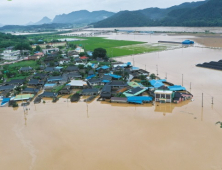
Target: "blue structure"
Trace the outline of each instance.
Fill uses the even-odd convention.
[[[1,105],[2,106],[3,106],[9,102],[10,100],[10,98],[3,98]]]
[[[172,86],[168,86],[169,90],[174,91],[185,91],[186,89],[186,88],[180,85],[176,85]]]
[[[86,79],[88,80],[96,76],[96,75],[93,74],[93,75],[87,77]]]
[[[154,88],[158,88],[164,85],[164,84],[162,83],[167,81],[164,79],[160,80],[151,80],[149,81]]]
[[[91,51],[87,51],[87,55],[91,57],[93,56],[93,52]]]
[[[127,100],[128,101],[126,102],[139,104],[151,102],[153,99],[152,97],[148,96],[131,96],[133,97],[128,97]]]
[[[116,75],[109,73],[110,74],[105,74],[103,75],[108,75],[112,77],[112,78],[119,79],[123,76]]]
[[[185,45],[194,44],[194,41],[188,40],[186,40],[181,43],[183,44],[187,44]]]
[[[110,68],[110,67],[105,65],[103,66],[98,68],[95,70],[104,69],[105,70]]]

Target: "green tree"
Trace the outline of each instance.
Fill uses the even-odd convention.
[[[85,52],[82,52],[78,55],[81,57],[86,55]]]
[[[156,76],[153,72],[150,76],[151,79],[156,79]]]
[[[95,50],[94,48],[93,54],[93,58],[97,58],[97,57],[101,58],[105,58],[107,53],[107,51],[105,49],[101,48],[96,48]]]
[[[41,51],[42,50],[40,46],[38,44],[35,49],[35,51]]]

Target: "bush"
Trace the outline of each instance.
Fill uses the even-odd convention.
[[[44,104],[47,102],[43,101]]]
[[[16,102],[12,104],[12,107],[18,107],[18,104]]]

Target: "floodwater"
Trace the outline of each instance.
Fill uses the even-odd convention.
[[[207,30],[207,32],[216,33],[222,33],[222,27],[115,27],[111,28],[88,28],[84,30],[99,31],[113,31],[114,29],[121,30],[126,30],[143,31],[149,31],[166,32],[186,32],[197,33],[195,32],[202,33],[200,32],[205,33]]]
[[[67,170],[71,169],[92,170],[170,170],[178,169],[181,170],[222,170],[222,154],[221,150],[222,146],[222,130],[219,126],[214,124],[218,121],[222,121],[222,78],[222,72],[214,70],[195,67],[196,64],[205,62],[221,60],[222,51],[219,49],[203,48],[202,44],[197,44],[191,47],[182,47],[178,49],[119,58],[118,60],[126,62],[134,60],[134,65],[143,68],[146,66],[147,70],[160,76],[175,84],[183,84],[194,96],[194,101],[186,101],[179,104],[164,104],[156,103],[154,107],[152,104],[138,105],[119,104],[94,101],[88,104],[84,102],[73,103],[67,102],[67,99],[62,98],[56,103],[52,103],[49,99],[44,105],[43,103],[35,105],[32,103],[26,108],[20,107],[16,109],[10,108],[0,108],[0,169],[19,170],[27,170],[31,169],[36,170],[49,169],[58,170],[62,169]],[[144,41],[147,42],[153,42],[164,39],[173,41],[178,40],[187,39],[187,36],[145,35],[106,35],[109,38]],[[189,36],[189,39],[196,37]]]

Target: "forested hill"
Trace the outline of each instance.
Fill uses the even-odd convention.
[[[56,15],[52,22],[55,23],[64,23],[81,24],[85,23],[88,24],[94,22],[96,22],[102,20],[111,16],[115,13],[102,10],[100,11],[96,11],[90,12],[86,10],[81,10],[79,11],[75,11],[68,14]]]
[[[180,5],[164,9],[156,8],[148,8],[143,10],[133,11],[122,11],[106,19],[96,23],[93,23],[94,27],[123,27],[158,26],[222,26],[222,0],[207,0],[203,1],[188,3],[184,3]]]

